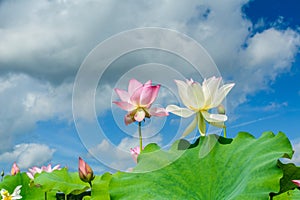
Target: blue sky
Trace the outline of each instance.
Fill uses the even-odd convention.
[[[0,5],[0,100],[2,107],[0,111],[0,168],[9,171],[14,160],[25,172],[28,167],[45,165],[49,163],[67,166],[72,170],[77,170],[78,155],[88,161],[98,174],[106,170],[120,169],[124,170],[135,165],[127,150],[137,144],[136,136],[137,126],[133,124],[126,127],[123,123],[124,112],[110,102],[118,97],[111,91],[116,86],[126,90],[126,80],[133,77],[141,81],[148,80],[152,73],[154,79],[168,79],[163,73],[158,74],[154,71],[148,74],[131,66],[140,66],[146,63],[156,62],[177,70],[186,78],[194,77],[190,65],[176,56],[157,51],[143,50],[126,54],[117,59],[105,72],[97,86],[95,105],[98,123],[105,134],[105,138],[92,126],[84,126],[85,133],[78,132],[73,119],[72,98],[74,81],[79,68],[90,51],[106,39],[123,31],[144,27],[160,27],[175,30],[192,38],[204,47],[215,63],[225,83],[237,83],[226,99],[228,118],[228,137],[234,137],[240,131],[247,131],[258,137],[264,131],[285,132],[292,142],[296,151],[294,161],[300,164],[300,131],[298,127],[300,115],[300,22],[299,3],[295,0],[252,1],[242,0],[221,1],[216,0],[206,1],[193,0],[185,1],[155,1],[123,2],[111,0],[65,0],[19,1],[1,0]],[[154,118],[144,126],[143,133],[147,138],[144,143],[155,142],[166,148],[177,138],[180,118],[171,115],[167,118]],[[168,87],[162,86],[157,103],[163,106],[175,102],[175,95],[168,92]],[[89,106],[85,102],[86,93],[82,92],[80,112],[84,115]],[[107,50],[113,52],[122,44],[118,44]],[[204,76],[196,80],[202,82]],[[188,120],[182,122],[184,127]]]

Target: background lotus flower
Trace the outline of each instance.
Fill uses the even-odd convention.
[[[298,186],[296,187],[300,187],[300,180],[292,180],[292,182],[296,185]]]
[[[22,185],[20,185],[16,187],[11,195],[10,195],[8,191],[4,189],[1,189],[0,194],[1,192],[2,200],[13,200],[22,199],[22,198],[21,194],[20,196],[21,190]]]
[[[95,177],[93,173],[93,171],[91,167],[80,157],[79,158],[79,162],[78,166],[79,176],[82,181],[87,182],[89,183],[92,188],[92,184],[91,182]]]
[[[141,151],[140,146],[136,146],[135,148],[130,148],[130,151],[133,159],[137,164],[137,159],[139,154],[140,154]]]
[[[202,85],[192,80],[186,80],[186,82],[178,80],[175,80],[178,88],[178,92],[181,99],[183,103],[187,108],[181,108],[175,105],[171,105],[167,106],[166,110],[172,113],[185,118],[189,117],[194,114],[196,115],[194,119],[190,125],[186,129],[183,134],[185,136],[192,132],[198,124],[198,129],[201,135],[205,135],[206,131],[206,121],[212,125],[219,127],[224,127],[224,123],[227,119],[227,116],[224,114],[212,114],[207,111],[211,109],[219,106],[228,93],[234,85],[234,83],[224,85],[219,87],[222,79],[220,78],[212,77],[203,81]]]
[[[16,163],[17,162],[14,162],[11,169],[11,175],[15,175],[20,172],[20,170]]]
[[[34,179],[34,175],[37,173],[42,173],[43,171],[49,173],[55,170],[60,170],[60,168],[61,170],[60,165],[56,165],[56,166],[52,168],[51,164],[48,164],[48,166],[42,166],[41,168],[35,167],[29,168],[28,171],[30,172],[26,172],[29,178],[33,180]]]
[[[128,111],[128,112],[125,116],[124,120],[126,125],[136,121],[141,122],[146,118],[150,118],[152,115],[161,117],[163,116],[167,116],[168,112],[163,108],[150,108],[152,103],[153,103],[157,96],[160,88],[160,85],[153,86],[151,80],[147,81],[144,85],[135,79],[130,79],[128,87],[128,91],[123,90],[115,88],[115,91],[118,95],[122,101],[114,101],[114,103],[122,109]]]

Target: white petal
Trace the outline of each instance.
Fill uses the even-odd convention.
[[[227,116],[222,114],[213,114],[209,113],[206,111],[201,111],[201,113],[205,119],[206,121],[211,122],[223,122],[227,120]]]
[[[7,191],[5,189],[1,189],[0,193],[1,193],[2,198],[4,198],[3,195],[4,197],[4,193]]]
[[[188,106],[186,105],[188,107],[192,106],[190,107],[197,109],[198,107],[198,106],[197,96],[192,85],[193,84],[194,84],[193,82],[192,84],[188,84],[186,94],[187,98],[189,102]]]
[[[166,111],[185,118],[189,117],[195,113],[193,111],[186,108],[181,108],[175,105],[169,105],[166,107]]]
[[[184,137],[188,135],[196,128],[197,122],[197,118],[196,116],[193,120],[188,126],[185,130],[182,136]]]
[[[203,92],[201,85],[197,82],[193,82],[195,83],[192,83],[193,92],[195,96],[196,100],[197,107],[196,105],[196,107],[200,109],[202,108],[205,102],[205,100]]]
[[[178,93],[183,103],[186,107],[188,107],[192,105],[191,97],[189,94],[188,96],[188,92],[189,88],[188,90],[189,85],[188,84],[184,82],[179,80],[175,80],[176,86],[177,84],[178,92]]]
[[[20,188],[21,190],[22,185],[18,185],[20,186],[17,186],[11,196],[14,197],[11,199],[15,200],[13,199],[20,199],[23,197],[20,195],[21,191]]]
[[[215,96],[212,104],[213,104],[212,106],[214,107],[219,106],[229,92],[233,87],[236,84],[232,83],[230,84],[226,84],[224,85],[220,88]]]
[[[225,128],[224,122],[210,122],[209,124],[216,127],[221,128]]]
[[[203,81],[203,83],[202,87],[205,98],[205,105],[209,108],[215,98],[213,97],[217,94],[216,93],[218,90],[219,85],[221,81],[221,78],[218,78],[212,77],[208,79]]]

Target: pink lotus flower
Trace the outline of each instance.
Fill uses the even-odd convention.
[[[20,171],[19,167],[17,166],[16,162],[14,162],[12,167],[11,170],[11,175],[13,175],[13,176],[19,173]]]
[[[130,148],[130,151],[133,159],[137,164],[137,159],[141,151],[140,146],[138,146],[134,148]]]
[[[79,158],[79,162],[78,166],[79,176],[82,181],[87,182],[92,186],[91,182],[95,177],[93,173],[93,171],[91,167],[80,157]]]
[[[292,182],[296,185],[298,186],[296,187],[300,187],[300,180],[292,180]]]
[[[122,109],[128,111],[124,119],[126,125],[136,121],[141,122],[146,118],[150,118],[152,115],[160,117],[168,115],[168,112],[163,108],[150,108],[152,103],[153,103],[157,96],[160,88],[160,85],[153,86],[151,80],[147,81],[144,85],[135,79],[130,79],[128,87],[128,91],[123,90],[115,88],[115,91],[118,95],[122,101],[114,101],[114,103]]]
[[[60,170],[60,168],[61,170],[60,165],[56,165],[56,166],[52,168],[50,163],[48,166],[43,166],[40,168],[37,167],[33,167],[28,169],[29,171],[30,172],[26,172],[29,178],[33,180],[36,173],[42,173],[43,171],[49,173],[50,173],[55,170]]]

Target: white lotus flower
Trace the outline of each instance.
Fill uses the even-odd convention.
[[[22,185],[20,185],[16,187],[11,195],[10,195],[8,191],[4,189],[1,189],[0,194],[1,192],[2,200],[13,200],[22,199],[22,198],[21,194],[20,196],[21,190]]]
[[[192,80],[186,80],[186,82],[178,80],[175,80],[178,88],[178,92],[181,99],[183,103],[187,108],[181,108],[175,105],[171,105],[167,106],[166,111],[185,118],[192,116],[195,113],[195,117],[191,124],[187,127],[183,134],[185,136],[192,132],[198,124],[198,129],[201,135],[205,135],[206,131],[206,125],[205,121],[214,126],[220,127],[224,127],[224,123],[227,119],[227,116],[224,114],[214,114],[207,112],[213,108],[218,107],[235,84],[233,83],[224,85],[219,88],[222,78],[212,77],[203,81],[202,85],[199,83]]]

